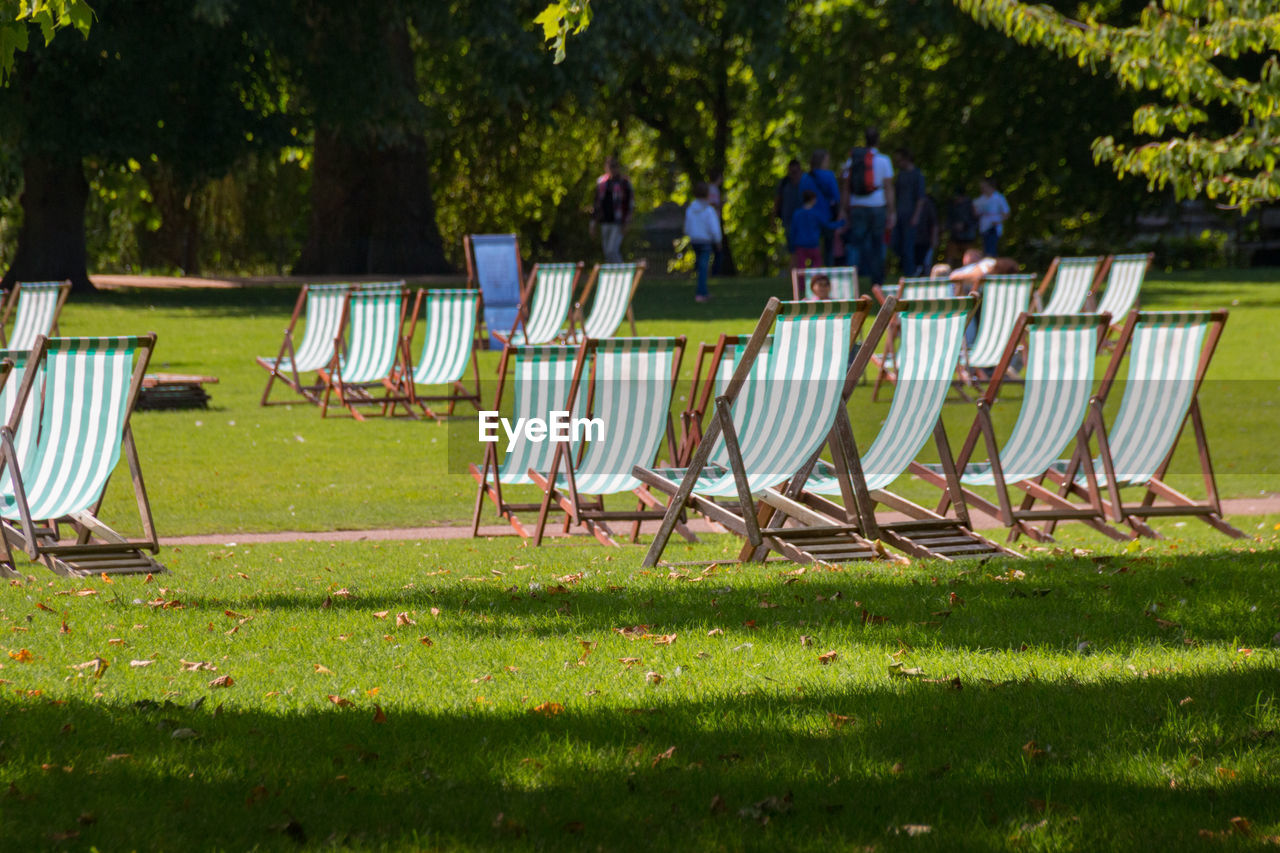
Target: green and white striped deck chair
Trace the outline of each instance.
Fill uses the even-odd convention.
[[[480,291],[472,289],[419,289],[416,294],[408,333],[403,342],[403,352],[410,352],[420,316],[425,308],[424,338],[417,364],[410,364],[409,381],[402,390],[428,416],[439,419],[426,403],[437,401],[448,401],[447,415],[452,415],[458,401],[470,401],[478,410],[480,403],[480,381],[478,364],[473,353],[484,344],[479,332]],[[452,392],[442,395],[422,395],[417,393],[417,385],[429,386],[449,385]],[[463,383],[469,362],[473,372],[473,389]]]
[[[565,337],[568,342],[579,343],[585,338],[607,339],[614,336],[625,318],[629,321],[632,336],[637,335],[632,306],[633,297],[648,264],[645,260],[634,263],[596,264],[574,309],[578,329]],[[587,299],[594,292],[595,296],[589,316],[584,317],[583,312]]]
[[[886,303],[885,309],[895,314],[901,333],[899,376],[890,410],[874,440],[865,451],[853,453],[858,464],[850,466],[845,483],[833,463],[818,459],[806,477],[803,470],[795,479],[805,492],[792,496],[825,515],[844,521],[857,521],[866,539],[880,540],[913,556],[949,559],[1014,553],[972,532],[941,416],[961,353],[965,328],[978,306],[977,296],[958,298],[911,300]],[[956,518],[947,518],[888,491],[890,485],[914,465],[916,457],[933,436],[956,509]],[[875,516],[876,503],[909,515],[910,522],[879,523]],[[842,506],[826,499],[845,496],[849,487],[855,495],[864,493],[869,505],[860,508],[855,500]]]
[[[279,379],[310,402],[319,404],[324,384],[318,380],[310,385],[304,385],[301,376],[324,368],[332,362],[334,342],[339,336],[346,298],[356,286],[348,283],[322,285],[304,285],[298,297],[279,351],[275,357],[257,357],[256,362],[270,374],[260,402],[262,406],[270,405],[268,399],[273,383]],[[301,343],[294,344],[298,321],[305,318],[305,326]]]
[[[329,365],[317,371],[326,389],[321,404],[323,417],[327,417],[331,395],[336,391],[339,405],[345,406],[356,420],[364,420],[356,405],[381,405],[384,415],[397,404],[404,404],[407,411],[413,416],[409,394],[405,393],[395,371],[397,367],[407,372],[407,354],[402,338],[407,302],[403,282],[363,286],[349,293],[345,303],[338,336],[331,345]],[[374,398],[370,391],[380,386],[384,393],[380,398]]]
[[[1026,522],[1050,518],[1077,519],[1114,538],[1124,537],[1105,523],[1100,503],[1087,507],[1074,506],[1040,484],[1042,479],[1067,445],[1088,451],[1088,427],[1086,422],[1093,385],[1096,356],[1109,319],[1102,315],[1022,315],[1018,318],[995,375],[977,405],[977,416],[956,460],[967,506],[992,516],[1010,528],[1011,539],[1022,533],[1044,541],[1048,535],[1035,530]],[[1027,340],[1025,391],[1018,417],[1004,446],[998,446],[990,413],[1003,378],[1024,332]],[[945,491],[936,511],[944,513],[952,501],[943,469],[937,465],[914,465],[911,472]],[[1010,485],[1049,503],[1050,510],[1015,509],[1010,498]],[[995,487],[998,505],[972,491],[977,486]],[[971,461],[980,439],[985,441],[988,462]]]
[[[985,277],[981,287],[982,301],[977,335],[972,345],[965,354],[965,364],[971,370],[977,368],[987,369],[994,368],[1001,360],[1020,314],[1028,310],[1033,282],[1033,276],[1029,274],[993,275]]]
[[[831,282],[831,292],[829,298],[833,300],[856,300],[859,295],[859,282],[857,266],[844,266],[842,267],[813,267],[802,269],[792,268],[791,273],[794,300],[799,301],[806,300],[810,295],[809,284],[813,277],[819,275],[826,275]]]
[[[506,389],[510,383],[513,399],[508,420],[514,425],[524,418],[549,420],[553,411],[573,411],[573,417],[580,417],[586,401],[571,410],[567,408],[581,347],[564,345],[510,346],[504,348],[499,365],[496,398],[493,411],[504,411],[503,400]],[[494,426],[496,440],[487,444],[482,465],[471,464],[468,469],[478,484],[473,521],[472,536],[478,535],[483,501],[487,496],[520,537],[528,538],[530,534],[517,516],[517,512],[541,510],[541,502],[516,503],[508,501],[503,494],[503,487],[534,485],[528,471],[550,471],[556,445],[549,441],[531,442],[520,429],[510,439],[500,463],[498,459],[498,444],[508,442],[502,426]]]
[[[682,432],[679,450],[674,465],[686,466],[702,436],[704,416],[714,397],[724,393],[745,350],[749,337],[722,334],[715,344],[703,342],[700,346],[687,406],[681,414]],[[768,353],[773,341],[768,337],[757,355],[753,371],[764,371],[767,367]]]
[[[851,344],[870,310],[869,296],[856,301],[786,302],[770,299],[723,394],[717,398],[714,414],[687,468],[660,469],[635,468],[635,477],[670,497],[665,518],[645,558],[644,566],[656,565],[681,514],[691,508],[746,539],[744,555],[765,546],[799,562],[863,559],[879,557],[875,545],[859,535],[857,525],[837,524],[778,492],[830,439],[847,397],[846,382]],[[762,527],[757,517],[766,507],[804,523],[804,527]],[[772,329],[773,337],[767,371],[754,371],[755,360]],[[872,333],[877,339],[889,317],[878,317]],[[736,498],[738,502],[733,508],[716,502],[716,498]],[[853,369],[862,369],[870,355],[859,354]]]
[[[136,573],[165,571],[150,555],[159,549],[129,420],[156,340],[153,335],[94,338],[37,338],[15,396],[4,403],[11,407],[6,425],[0,429],[0,518],[6,550],[13,545],[59,574],[74,576],[104,573]],[[143,532],[142,539],[128,539],[98,519],[103,493],[123,451],[128,461]],[[72,537],[63,539],[59,526],[69,525]]]
[[[578,353],[577,376],[571,386],[568,409],[577,409],[580,398],[587,396],[586,417],[598,422],[600,432],[571,437],[570,441],[557,443],[550,469],[529,468],[528,474],[545,493],[533,542],[541,545],[549,511],[554,501],[572,523],[581,524],[605,545],[618,545],[608,524],[613,521],[632,522],[632,542],[637,539],[641,520],[662,520],[666,509],[632,473],[635,466],[653,467],[665,440],[670,454],[676,454],[670,410],[686,339],[672,338],[616,338],[605,340],[587,339]],[[640,504],[633,510],[606,510],[603,497],[633,492]],[[690,541],[697,541],[681,524],[677,528]]]
[[[71,289],[71,281],[51,282],[17,282],[4,305],[3,313],[0,317],[0,344],[11,350],[31,350],[37,337],[41,335],[49,336],[58,333],[58,318]],[[12,333],[6,338],[4,332],[11,318],[14,324]]]
[[[572,335],[572,319],[573,295],[584,266],[582,262],[564,263],[537,263],[532,267],[515,326],[507,335],[498,336],[506,340],[523,345],[537,345],[550,343],[563,335]],[[565,322],[570,321],[570,329],[564,330]]]
[[[897,284],[886,284],[879,287],[881,297],[895,296],[900,300],[932,300],[953,298],[955,291],[955,285],[947,279],[937,279],[929,277],[902,277]],[[872,363],[877,367],[877,375],[872,392],[872,402],[878,401],[880,389],[885,382],[892,383],[896,381],[896,353],[899,331],[896,323],[890,326],[884,338],[885,342],[882,352],[872,356]]]
[[[1033,298],[1033,305],[1038,313],[1055,314],[1079,314],[1092,299],[1094,290],[1100,274],[1103,258],[1095,256],[1055,257],[1044,277]],[[1046,304],[1044,297],[1051,284],[1053,288]]]
[[[1132,309],[1138,306],[1139,293],[1147,272],[1154,257],[1154,253],[1112,255],[1107,259],[1105,274],[1108,283],[1098,299],[1097,312],[1109,314],[1115,324],[1122,323]]]
[[[1228,316],[1226,310],[1204,311],[1131,312],[1091,408],[1100,452],[1093,460],[1095,480],[1105,482],[1109,493],[1100,500],[1113,521],[1128,523],[1139,535],[1158,536],[1145,520],[1150,517],[1192,516],[1235,538],[1246,535],[1223,519],[1198,394]],[[1200,502],[1172,488],[1163,480],[1188,419],[1193,426],[1207,498]],[[1082,456],[1057,462],[1048,475],[1059,487],[1059,494],[1091,499]],[[1128,371],[1124,394],[1110,428],[1104,425],[1103,407],[1117,378],[1121,361],[1127,354]],[[1140,487],[1146,491],[1141,503],[1123,501],[1121,488]],[[1045,531],[1052,534],[1054,523],[1050,521]]]

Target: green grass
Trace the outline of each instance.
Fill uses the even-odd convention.
[[[166,555],[174,574],[143,579],[16,582],[0,599],[0,822],[6,849],[294,849],[300,845],[361,849],[668,850],[1241,849],[1250,839],[1203,840],[1199,830],[1226,833],[1234,816],[1249,819],[1256,835],[1280,834],[1280,704],[1277,699],[1280,562],[1267,518],[1268,540],[1230,547],[1205,527],[1164,545],[971,564],[797,571],[787,563],[641,572],[636,550],[560,544],[537,550],[509,541],[185,548]],[[714,559],[737,550],[726,536],[699,546],[675,545],[676,557]],[[74,665],[109,660],[100,678]],[[671,644],[619,634],[634,626]],[[183,661],[210,663],[217,671],[183,671]],[[921,677],[892,677],[896,665]]]
[[[266,374],[253,363],[254,355],[276,353],[296,293],[288,289],[106,293],[70,302],[61,327],[68,334],[157,330],[156,370],[211,373],[220,378],[210,411],[138,414],[135,424],[158,529],[164,535],[257,531],[346,529],[469,522],[476,488],[464,465],[481,457],[472,417],[459,418],[449,426],[400,418],[357,423],[342,415],[322,421],[316,408],[303,404],[262,408],[257,405]],[[1223,496],[1254,496],[1274,488],[1280,468],[1274,425],[1280,400],[1280,348],[1274,330],[1280,323],[1280,293],[1260,273],[1234,270],[1205,276],[1153,277],[1144,289],[1144,303],[1151,307],[1229,307],[1234,309],[1202,397]],[[714,284],[715,301],[705,306],[693,304],[687,280],[645,280],[635,306],[641,335],[687,335],[692,350],[700,340],[712,341],[722,332],[749,333],[767,296],[790,293],[781,280],[724,280]],[[871,403],[867,389],[860,389],[850,406],[859,442],[868,443],[888,410],[887,402]],[[1174,459],[1172,481],[1201,495],[1192,441]],[[973,419],[973,406],[955,403],[944,412],[953,445],[959,445]],[[127,479],[121,476],[109,491],[107,515],[118,520],[133,517]],[[995,411],[999,428],[1007,430],[1016,414],[1020,390],[1012,387]],[[927,486],[907,480],[897,487],[907,496],[927,501],[936,496]],[[496,374],[497,353],[480,354],[483,377]],[[693,372],[693,352],[685,360],[686,376]],[[492,381],[486,383],[486,405],[492,393]]]

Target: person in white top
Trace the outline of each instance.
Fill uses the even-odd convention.
[[[887,230],[895,218],[895,197],[892,179],[894,174],[890,158],[876,149],[879,139],[879,130],[873,126],[865,129],[865,147],[853,149],[842,189],[849,225],[849,263],[857,266],[859,273],[867,275],[873,287],[883,285]]]
[[[978,217],[979,232],[983,241],[983,254],[989,257],[997,256],[998,243],[1003,232],[1003,227],[1011,212],[1007,200],[996,188],[994,181],[989,178],[983,178],[980,183],[981,195],[973,201],[974,212]]]
[[[697,281],[695,295],[695,301],[700,303],[710,301],[710,296],[707,281],[709,263],[712,250],[720,247],[723,238],[719,217],[715,208],[708,202],[709,188],[706,182],[698,182],[693,189],[694,199],[686,209],[684,231],[694,252]]]

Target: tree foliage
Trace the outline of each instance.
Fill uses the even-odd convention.
[[[33,29],[38,29],[46,45],[50,42],[58,30],[69,27],[76,29],[83,36],[87,36],[94,15],[93,11],[85,0],[0,0],[0,85],[5,85],[14,66],[15,54],[27,50],[30,44],[30,34]]]

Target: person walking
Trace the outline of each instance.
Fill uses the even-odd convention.
[[[886,231],[895,220],[894,170],[889,158],[878,151],[879,131],[874,127],[867,127],[864,133],[866,146],[854,148],[851,154],[851,163],[846,188],[849,227],[850,263],[857,266],[860,275],[869,276],[873,288],[884,283],[884,270]]]
[[[831,157],[826,149],[815,149],[810,158],[810,170],[802,176],[800,188],[802,195],[806,191],[814,192],[818,200],[818,205],[823,208],[830,220],[837,219],[840,207],[841,194],[835,175],[831,170]],[[823,231],[821,243],[822,264],[830,266],[832,260],[834,234],[830,231]]]
[[[926,186],[923,174],[915,164],[913,156],[909,149],[900,146],[895,153],[895,163],[897,170],[894,180],[897,215],[893,233],[893,245],[899,258],[902,275],[910,277],[918,274],[919,266],[916,258],[917,232],[922,223],[926,196]]]
[[[718,213],[709,200],[709,185],[705,182],[698,182],[693,189],[694,200],[687,207],[685,216],[684,231],[689,240],[695,256],[696,281],[695,302],[702,303],[710,301],[708,285],[708,269],[712,252],[721,245],[723,236]]]
[[[999,241],[1003,233],[1004,224],[1010,216],[1010,208],[1006,199],[997,189],[992,178],[983,178],[980,183],[981,194],[973,203],[974,211],[978,217],[978,229],[983,241],[983,254],[988,257],[996,257]]]
[[[791,234],[791,221],[795,212],[802,204],[801,182],[804,173],[799,161],[793,158],[789,161],[786,176],[779,182],[775,195],[773,214],[781,223],[784,233],[788,255],[794,250]]]
[[[622,173],[619,159],[614,153],[606,159],[605,172],[597,179],[593,209],[589,231],[593,237],[598,224],[600,230],[604,260],[608,263],[618,263],[622,261],[621,248],[622,240],[633,211],[633,190],[629,181]]]

